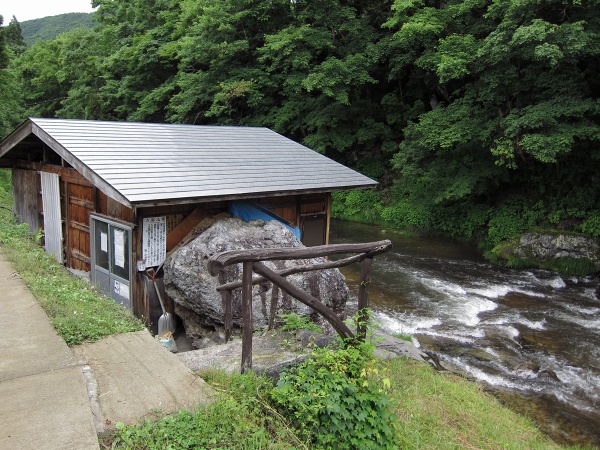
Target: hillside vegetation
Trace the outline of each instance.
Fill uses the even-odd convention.
[[[600,198],[597,187],[600,170],[600,4],[595,1],[450,0],[446,2],[401,0],[352,1],[340,0],[309,1],[199,0],[135,0],[127,2],[101,2],[95,14],[98,27],[74,30],[49,41],[38,41],[24,52],[11,52],[0,80],[16,94],[0,99],[0,132],[5,134],[26,116],[183,123],[266,126],[379,180],[382,186],[375,192],[352,192],[335,196],[334,214],[339,217],[381,223],[398,228],[431,231],[478,242],[488,249],[533,227],[565,229],[600,238]]]
[[[67,13],[54,16],[52,16],[20,22],[22,33],[25,43],[29,46],[39,40],[47,41],[52,40],[61,34],[79,28],[89,29],[96,25],[93,13]]]

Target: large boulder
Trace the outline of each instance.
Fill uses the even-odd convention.
[[[556,271],[568,275],[586,275],[594,273],[600,270],[600,247],[595,239],[585,236],[572,233],[551,232],[527,233],[509,241],[503,242],[492,249],[492,253],[499,262],[503,262],[510,267],[537,267]]]
[[[597,242],[593,239],[581,235],[567,234],[557,234],[530,233],[522,235],[519,239],[519,244],[514,250],[515,254],[522,257],[532,257],[544,261],[555,258],[562,258],[569,257],[577,259],[580,258],[586,258],[598,263],[600,256],[600,249]]]
[[[176,303],[175,311],[181,318],[189,338],[198,342],[222,328],[224,324],[224,311],[221,294],[217,292],[218,278],[211,276],[207,269],[209,257],[224,251],[256,248],[279,247],[303,247],[302,243],[285,227],[276,221],[256,221],[246,222],[236,217],[221,217],[217,220],[211,219],[198,225],[203,231],[198,236],[169,255],[164,264],[164,280],[166,292]],[[342,274],[336,268],[314,272],[308,272],[287,276],[288,281],[314,296],[343,318],[349,292]],[[253,323],[255,330],[268,326],[271,295],[270,283],[253,286]],[[309,307],[284,294],[283,299],[280,292],[277,314],[295,313],[310,318],[323,327],[325,332],[333,332],[326,321]],[[241,290],[236,288],[233,292],[233,325],[241,328]],[[266,266],[276,270],[307,264],[308,260],[264,262]],[[241,280],[241,264],[228,266],[224,271],[226,282]],[[323,258],[311,261],[323,262]]]

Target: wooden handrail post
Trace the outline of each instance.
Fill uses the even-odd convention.
[[[228,290],[221,291],[222,297],[222,304],[224,312],[225,330],[225,342],[228,343],[231,337],[233,317],[232,304],[232,292],[229,288]],[[219,280],[220,284],[225,284],[225,278],[224,271],[219,272]]]
[[[253,328],[252,305],[252,285],[253,261],[248,261],[243,263],[242,286],[242,353],[241,374],[252,368],[252,344]]]
[[[277,306],[278,302],[279,288],[276,284],[272,283],[272,294],[270,308],[270,312],[268,330],[272,330],[274,328],[275,314],[276,316]]]
[[[360,282],[358,296],[358,311],[357,336],[359,340],[364,341],[366,337],[367,327],[367,323],[369,318],[367,310],[369,306],[368,297],[368,285],[370,281],[371,271],[373,259],[371,256],[363,260],[361,269]]]

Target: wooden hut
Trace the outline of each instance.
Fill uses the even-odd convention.
[[[16,215],[35,232],[42,229],[44,247],[69,268],[90,273],[91,280],[114,299],[132,310],[137,316],[153,320],[153,302],[144,269],[159,265],[170,250],[203,218],[229,209],[233,201],[245,201],[264,214],[276,217],[299,231],[302,240],[307,246],[328,243],[331,192],[336,190],[374,187],[376,182],[340,164],[266,128],[161,124],[29,118],[0,144],[0,167],[12,169]]]

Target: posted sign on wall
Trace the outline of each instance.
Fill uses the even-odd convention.
[[[155,267],[161,265],[166,256],[166,217],[143,218],[143,257],[146,267]]]

